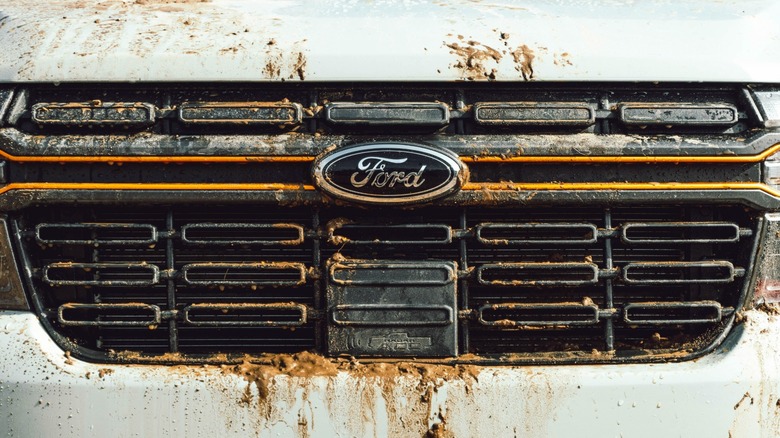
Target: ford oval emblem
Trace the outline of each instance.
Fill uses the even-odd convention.
[[[467,169],[455,154],[447,150],[427,145],[387,142],[353,145],[339,148],[319,156],[315,161],[313,167],[314,182],[326,194],[349,201],[376,204],[394,205],[425,202],[456,192],[466,182],[468,175]]]

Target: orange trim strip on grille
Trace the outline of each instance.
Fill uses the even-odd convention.
[[[315,157],[311,156],[15,156],[0,150],[0,155],[9,161],[22,162],[76,163],[106,163],[110,164],[119,163],[200,163],[204,164],[215,163],[245,163],[268,162],[283,162],[302,163],[314,161]]]
[[[461,160],[466,163],[490,162],[513,163],[752,163],[759,162],[780,151],[780,142],[757,155],[682,156],[512,156],[508,157],[492,156],[481,157],[477,156],[461,156]],[[41,162],[64,163],[72,162],[93,163],[142,163],[147,162],[166,163],[234,163],[271,162],[281,162],[302,163],[314,161],[315,156],[14,156],[0,149],[0,156],[10,161],[19,162]]]
[[[762,161],[780,151],[780,143],[772,146],[758,155],[730,155],[708,156],[512,156],[508,157],[492,156],[483,157],[475,156],[462,156],[461,160],[466,163],[489,162],[514,163],[563,163],[567,162],[586,163],[753,163]]]
[[[563,191],[567,190],[576,191],[632,190],[646,191],[661,190],[760,190],[780,198],[780,192],[764,184],[748,182],[742,183],[732,183],[718,182],[706,183],[702,182],[680,183],[673,182],[665,183],[625,183],[621,182],[609,183],[526,183],[501,182],[497,183],[466,183],[461,190],[484,190],[499,191],[503,190],[518,191]]]
[[[212,184],[186,183],[12,183],[0,188],[0,194],[13,190],[138,190],[184,190],[188,191],[195,190],[219,190],[223,191],[240,190],[263,191],[290,190],[304,190],[311,191],[315,189],[312,185],[296,184],[272,183],[234,183]]]
[[[700,183],[695,182],[691,183],[516,183],[508,182],[506,183],[466,183],[461,190],[468,191],[477,191],[481,190],[500,191],[589,191],[626,190],[652,191],[662,190],[759,190],[780,198],[780,191],[761,183]],[[297,190],[310,191],[316,190],[313,185],[301,184],[265,183],[107,183],[12,183],[0,188],[0,194],[14,190],[180,190],[229,191],[234,190],[251,191]]]

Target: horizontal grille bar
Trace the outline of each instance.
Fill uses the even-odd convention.
[[[679,244],[738,242],[743,233],[739,226],[733,223],[709,222],[675,222],[671,223],[628,223],[623,225],[621,231],[621,240],[626,243],[636,244],[681,243]]]
[[[474,105],[474,120],[481,125],[490,125],[509,126],[514,125],[537,126],[541,125],[566,126],[588,126],[595,123],[596,111],[588,104],[558,102],[554,103],[522,102],[499,102],[493,103],[481,102]]]
[[[599,311],[598,306],[578,303],[504,303],[480,306],[478,310],[478,322],[485,326],[504,328],[512,328],[525,326],[536,327],[563,327],[598,324],[599,320]]]
[[[456,274],[448,265],[417,267],[402,263],[384,262],[377,262],[365,260],[349,260],[347,261],[338,261],[332,264],[329,269],[330,280],[335,284],[345,286],[370,285],[446,285],[451,283],[456,279]]]
[[[590,263],[519,263],[485,264],[476,269],[477,281],[482,285],[505,286],[543,286],[560,285],[567,286],[597,284],[599,277],[599,270],[597,265]]]
[[[181,240],[189,244],[206,245],[214,244],[221,245],[256,245],[260,246],[283,245],[295,246],[304,243],[304,230],[301,225],[285,223],[266,224],[256,223],[195,223],[184,225],[181,229]]]
[[[624,124],[633,125],[694,126],[727,125],[736,123],[739,117],[737,109],[733,105],[725,104],[712,104],[678,103],[627,103],[619,105],[619,117]]]
[[[673,302],[633,303],[627,304],[624,308],[624,321],[629,324],[636,325],[662,325],[715,323],[721,321],[723,308],[718,301],[699,301],[697,302]]]
[[[43,281],[52,286],[78,286],[137,287],[150,286],[160,283],[160,271],[157,266],[144,263],[80,263],[61,262],[49,264],[43,268]]]
[[[264,262],[262,263],[194,263],[183,266],[181,271],[184,282],[190,285],[215,286],[299,286],[306,283],[306,266],[301,263],[279,262]]]
[[[598,238],[598,230],[593,224],[583,223],[555,223],[551,224],[537,223],[514,224],[498,223],[481,223],[474,228],[477,239],[480,243],[488,245],[572,245],[591,244],[596,242]]]
[[[36,225],[35,232],[36,240],[42,244],[106,245],[148,245],[156,243],[158,239],[158,235],[156,227],[150,224],[118,223],[45,223]]]
[[[155,305],[140,303],[119,303],[115,304],[99,303],[95,304],[75,303],[67,303],[60,306],[57,311],[57,321],[64,326],[117,326],[132,327],[136,326],[155,327],[161,323],[161,309]]]
[[[364,125],[373,126],[407,126],[411,125],[434,126],[442,126],[448,124],[450,120],[450,110],[446,104],[431,102],[359,102],[355,103],[347,102],[335,102],[325,105],[325,119],[332,124]]]
[[[267,304],[259,303],[200,303],[187,306],[183,309],[183,321],[192,326],[217,327],[299,327],[307,324],[307,306],[295,303],[271,303]]]
[[[36,124],[43,125],[82,126],[103,126],[114,127],[137,126],[147,126],[154,123],[157,110],[154,105],[148,103],[134,102],[106,102],[95,101],[91,102],[45,103],[39,103],[32,106],[31,117]]]
[[[733,282],[737,273],[733,264],[727,261],[707,261],[703,262],[652,262],[630,263],[624,266],[622,270],[622,281],[628,284],[679,284],[702,283],[728,283]]]
[[[328,227],[328,242],[335,245],[347,244],[360,245],[423,245],[448,244],[452,242],[452,228],[442,224],[412,224],[390,225],[361,225],[345,223],[337,223]]]
[[[373,327],[398,326],[444,326],[454,323],[454,313],[452,308],[445,305],[383,304],[344,304],[335,306],[331,310],[331,319],[334,324],[342,326],[369,326]]]
[[[184,102],[179,106],[178,113],[179,120],[186,124],[204,124],[208,125],[238,123],[250,125],[296,126],[302,124],[302,106],[296,103],[280,102]]]

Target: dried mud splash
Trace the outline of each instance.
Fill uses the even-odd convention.
[[[497,68],[493,68],[493,64],[497,67],[503,56],[500,52],[489,46],[484,45],[472,40],[462,44],[458,42],[445,44],[458,59],[453,66],[461,71],[466,80],[479,80],[481,79],[496,80]]]
[[[223,374],[232,374],[241,376],[248,382],[241,401],[245,403],[250,403],[252,398],[252,386],[256,387],[260,400],[266,399],[269,393],[269,380],[278,375],[285,375],[295,377],[336,376],[338,372],[337,364],[322,357],[311,353],[306,352],[293,355],[277,355],[269,357],[268,363],[253,363],[246,359],[241,363],[236,365],[221,365]]]
[[[526,45],[521,45],[520,47],[511,52],[515,65],[515,69],[520,72],[524,80],[528,81],[534,78],[533,61],[535,57],[533,50]]]
[[[291,80],[296,78],[302,81],[305,80],[306,74],[307,60],[301,46],[307,41],[305,40],[295,42],[292,46],[292,50],[281,46],[276,40],[272,38],[265,43],[264,53],[266,61],[262,71],[264,77],[271,79]]]
[[[261,417],[269,419],[274,416],[276,402],[290,396],[285,389],[274,386],[276,376],[301,377],[324,377],[328,379],[325,383],[328,387],[337,378],[354,378],[354,392],[346,397],[359,397],[367,413],[375,408],[377,396],[384,399],[389,419],[401,433],[429,437],[453,437],[447,429],[446,421],[438,391],[444,382],[457,380],[465,385],[464,389],[468,393],[472,384],[478,382],[479,367],[466,365],[440,365],[405,362],[389,363],[362,363],[356,360],[338,359],[333,360],[311,353],[304,352],[292,355],[274,355],[261,358],[262,363],[254,363],[247,357],[242,363],[220,367],[223,374],[241,376],[247,383],[238,401],[242,404],[259,408]],[[301,387],[306,395],[308,382],[301,382]],[[338,398],[330,402],[339,404]]]
[[[450,67],[460,71],[463,79],[472,81],[483,80],[496,80],[499,72],[499,66],[503,60],[510,59],[515,70],[523,80],[528,81],[535,79],[534,64],[537,55],[536,51],[525,44],[517,45],[510,44],[510,34],[496,30],[498,37],[496,44],[492,46],[458,35],[456,41],[443,43],[457,59]],[[567,53],[555,57],[555,65],[571,65]],[[541,47],[540,51],[547,51]],[[454,35],[448,35],[450,39]]]

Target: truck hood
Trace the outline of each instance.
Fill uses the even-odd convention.
[[[715,1],[549,0],[543,1],[479,0],[397,1],[367,0],[306,1],[294,0],[110,0],[100,1],[66,0],[52,1],[4,0],[0,8],[0,82],[158,81],[598,81],[663,81],[780,82],[780,3],[773,0],[747,1]]]

